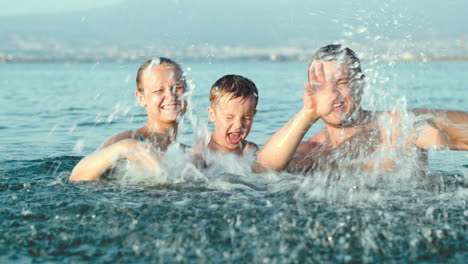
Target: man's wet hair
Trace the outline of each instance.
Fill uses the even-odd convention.
[[[312,59],[311,63],[315,60],[332,61],[330,60],[344,61],[349,67],[353,74],[355,74],[362,73],[361,64],[359,59],[353,50],[347,47],[344,47],[340,44],[329,44],[319,49],[314,55]]]
[[[150,72],[150,70],[152,70],[147,68],[150,67],[161,65],[168,65],[172,66],[175,70],[176,72],[173,76],[178,76],[176,74],[180,75],[180,81],[184,87],[185,90],[186,86],[186,83],[184,75],[181,66],[176,62],[168,58],[164,57],[159,57],[159,58],[147,60],[141,65],[137,73],[136,79],[137,87],[138,91],[143,92],[144,90],[142,82],[142,77],[145,72]]]
[[[258,103],[258,90],[255,84],[249,79],[245,77],[238,75],[225,75],[216,81],[212,86],[210,92],[210,102],[212,105],[218,101],[222,96],[226,95],[230,95],[232,97],[229,99],[234,99],[240,97],[245,98],[250,97],[254,97],[256,100],[256,106]]]

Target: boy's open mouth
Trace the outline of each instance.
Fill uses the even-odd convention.
[[[242,140],[241,133],[228,133],[227,140],[229,144],[235,145],[237,144]]]

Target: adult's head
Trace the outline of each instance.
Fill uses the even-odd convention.
[[[237,75],[225,75],[214,83],[210,91],[210,99],[211,105],[208,109],[209,119],[215,124],[215,130],[212,136],[218,147],[229,151],[233,151],[242,147],[241,143],[248,135],[251,129],[253,123],[253,119],[256,113],[256,108],[258,101],[258,91],[254,83],[247,78]]]
[[[358,116],[361,109],[361,101],[364,85],[364,76],[362,72],[360,60],[352,50],[339,44],[330,44],[319,49],[314,55],[312,59],[311,64],[318,62],[322,63],[326,78],[332,81],[339,96],[334,103],[334,109],[329,115],[322,117],[325,123],[332,126],[339,127],[351,125]]]
[[[167,58],[159,57],[161,58],[149,60],[142,64],[138,70],[136,79],[137,87],[136,96],[140,105],[146,108],[149,121],[154,122],[175,123],[181,115],[185,112],[186,104],[182,97],[186,90],[186,81],[182,70],[179,64]]]

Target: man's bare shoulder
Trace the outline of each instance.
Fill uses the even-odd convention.
[[[325,129],[323,129],[320,131],[315,135],[307,140],[307,141],[301,143],[318,143],[320,144],[325,142],[326,140],[326,133]]]

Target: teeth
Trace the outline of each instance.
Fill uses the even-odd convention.
[[[171,105],[166,105],[162,106],[162,109],[168,110],[169,109],[176,109],[178,105],[176,104],[169,104]]]
[[[338,107],[342,105],[342,103],[337,103],[333,105],[334,108]]]

